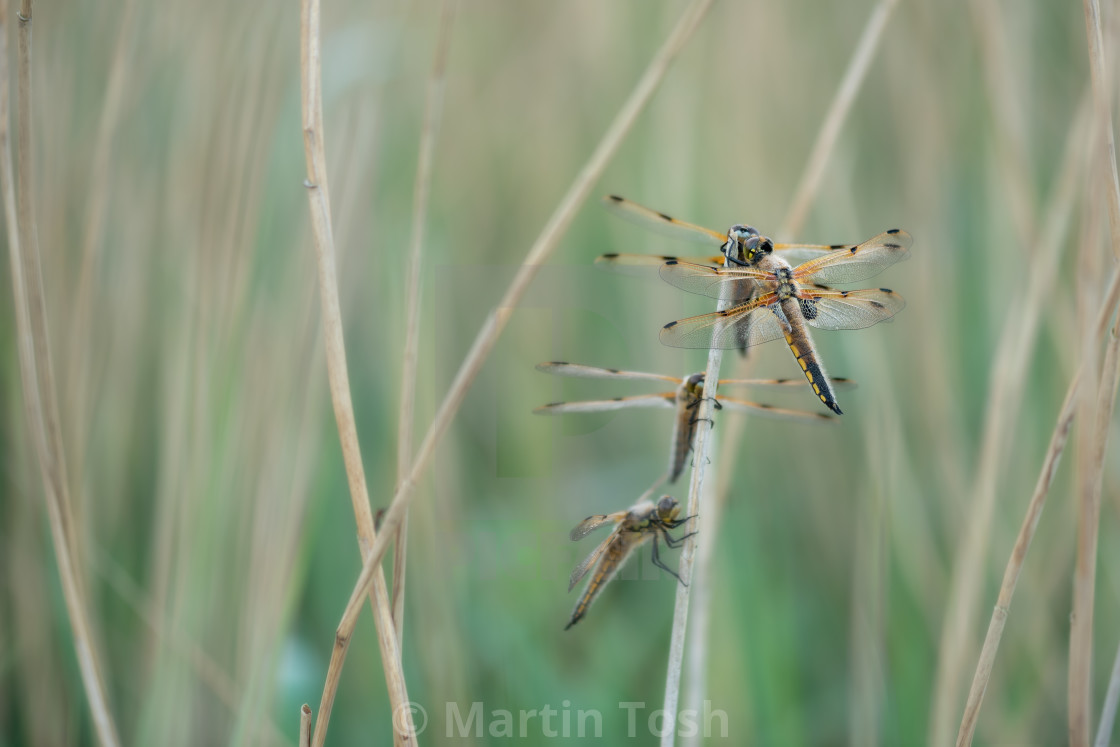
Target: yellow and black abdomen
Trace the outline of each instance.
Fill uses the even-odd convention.
[[[785,332],[785,339],[814,392],[829,409],[838,414],[843,414],[836,401],[834,393],[809,334],[805,315],[815,313],[811,303],[802,304],[796,297],[789,297],[780,301],[781,309],[788,323]]]

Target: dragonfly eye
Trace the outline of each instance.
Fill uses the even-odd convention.
[[[675,498],[665,495],[658,501],[657,509],[660,520],[665,521],[669,521],[674,520],[680,509],[679,504]]]

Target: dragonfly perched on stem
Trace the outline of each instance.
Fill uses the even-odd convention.
[[[676,548],[695,531],[674,538],[669,532],[694,517],[679,518],[681,508],[677,500],[665,494],[656,504],[644,498],[627,510],[603,515],[594,515],[585,519],[570,532],[572,541],[578,541],[599,527],[614,524],[612,533],[574,569],[570,577],[569,593],[594,566],[594,570],[565,628],[569,629],[581,619],[602,590],[618,571],[632,552],[643,544],[652,542],[651,558],[653,563],[683,583],[678,574],[661,561],[658,550],[660,541],[670,548]],[[652,493],[652,487],[645,495]]]
[[[678,288],[732,303],[732,308],[665,324],[659,336],[664,345],[688,348],[745,348],[783,337],[817,396],[835,413],[841,414],[832,386],[810,336],[808,327],[835,330],[864,328],[889,319],[906,306],[901,296],[889,289],[838,290],[828,286],[866,280],[907,256],[913,238],[905,231],[894,228],[858,245],[777,244],[750,226],[736,225],[725,235],[675,219],[613,195],[605,200],[608,209],[662,233],[720,245],[721,257],[683,258],[626,254],[605,254],[596,261],[609,266],[647,266],[659,263],[661,277]]]
[[[534,409],[535,414],[548,414],[601,412],[633,408],[660,408],[676,410],[671,440],[667,478],[669,483],[675,482],[682,472],[692,447],[697,425],[696,413],[704,391],[704,373],[700,372],[681,378],[658,374],[597,367],[563,362],[549,362],[536,365],[539,371],[565,376],[625,381],[636,380],[667,382],[674,385],[674,390],[601,400],[551,403]],[[836,422],[831,415],[776,407],[766,404],[728,397],[722,394],[716,396],[715,408],[747,412],[765,417],[808,423],[823,423]],[[785,388],[798,388],[806,386],[802,379],[723,379],[718,382],[719,389],[729,386],[751,386]],[[854,386],[854,382],[844,379],[835,379],[839,387]]]

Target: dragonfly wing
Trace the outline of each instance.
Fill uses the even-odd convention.
[[[772,273],[757,269],[743,267],[719,268],[678,261],[670,261],[661,266],[660,273],[662,279],[674,286],[690,292],[721,300],[729,300],[751,296],[759,284],[773,285],[775,277]]]
[[[833,423],[838,421],[835,417],[829,414],[817,413],[792,409],[779,408],[766,404],[757,403],[733,398],[728,398],[718,395],[717,400],[724,410],[749,412],[754,415],[776,419],[797,421],[807,423]]]
[[[794,280],[816,283],[836,284],[860,281],[873,277],[887,267],[907,257],[912,241],[910,234],[900,229],[892,229],[856,246],[831,252],[818,258],[797,266],[793,273]]]
[[[608,400],[597,400],[573,402],[560,402],[547,404],[532,410],[536,414],[584,413],[613,411],[622,409],[641,408],[670,408],[675,406],[675,392],[662,393],[621,397]]]
[[[625,517],[627,512],[623,511],[604,515],[593,515],[588,517],[579,523],[570,533],[571,540],[578,541],[600,527],[612,523],[616,524],[622,521]]]
[[[655,232],[675,239],[721,247],[727,240],[727,235],[703,227],[678,220],[672,217],[616,195],[610,195],[603,198],[602,203],[607,210],[617,216]]]
[[[681,380],[675,377],[650,373],[630,371],[611,368],[603,368],[565,362],[556,361],[537,364],[536,369],[542,372],[571,377],[602,379],[631,380],[651,380],[664,381],[679,384]]]
[[[690,348],[744,348],[783,337],[783,331],[777,315],[766,301],[773,299],[773,294],[769,294],[746,305],[719,312],[711,313],[669,323],[661,330],[660,339],[663,344],[673,347]]]
[[[754,379],[721,379],[718,383],[719,387],[732,386],[781,387],[779,388],[803,387],[807,384],[806,380],[802,377],[800,378]],[[839,389],[851,389],[856,387],[856,381],[845,378],[834,378],[830,377],[830,381]]]
[[[811,311],[812,317],[805,315],[807,322],[817,328],[831,330],[861,329],[889,319],[905,307],[905,300],[899,295],[887,288],[846,291],[819,288],[805,294],[809,298],[801,300]]]
[[[578,565],[575,567],[570,575],[569,584],[569,593],[587,573],[592,568],[596,565],[621,531],[617,526],[616,529]]]
[[[825,245],[803,244],[778,243],[773,245],[774,254],[783,259],[794,268],[804,263],[827,255],[834,251],[851,248],[851,245]]]

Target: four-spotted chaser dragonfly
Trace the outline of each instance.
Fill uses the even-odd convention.
[[[720,242],[722,257],[701,258],[697,261],[642,255],[603,255],[598,262],[619,266],[661,264],[660,277],[678,288],[732,303],[732,308],[668,323],[661,331],[660,340],[668,346],[691,348],[745,348],[783,337],[819,399],[837,414],[842,414],[808,331],[808,326],[832,330],[864,328],[891,318],[906,305],[902,297],[887,288],[841,291],[825,285],[866,280],[906,256],[913,239],[906,231],[894,228],[858,245],[828,245],[776,244],[749,226],[736,225],[725,235],[683,222],[618,197],[608,197],[606,203],[614,212],[664,233],[712,243]]]
[[[694,532],[675,538],[668,532],[682,525],[691,517],[679,518],[680,506],[676,499],[665,494],[656,504],[643,499],[627,510],[605,515],[590,516],[573,529],[570,536],[573,541],[578,541],[599,527],[614,523],[614,530],[587,558],[574,569],[570,578],[569,593],[594,565],[595,569],[564,630],[568,629],[583,617],[597,596],[636,548],[652,540],[651,559],[656,566],[666,571],[683,583],[678,574],[660,560],[658,550],[660,540],[673,549]]]
[[[675,482],[682,472],[691,449],[697,425],[696,412],[704,394],[704,372],[696,373],[683,379],[664,375],[604,368],[561,362],[549,362],[536,365],[541,372],[575,377],[620,380],[649,380],[676,384],[676,390],[603,400],[551,403],[535,409],[537,414],[554,414],[580,412],[598,412],[640,407],[675,408],[676,412],[670,450],[668,482]],[[740,410],[767,417],[815,423],[835,422],[831,415],[779,408],[769,405],[731,398],[718,393],[714,405],[718,409]],[[802,387],[804,383],[798,379],[720,379],[717,387],[736,386]],[[840,387],[854,384],[846,379],[835,379]]]

